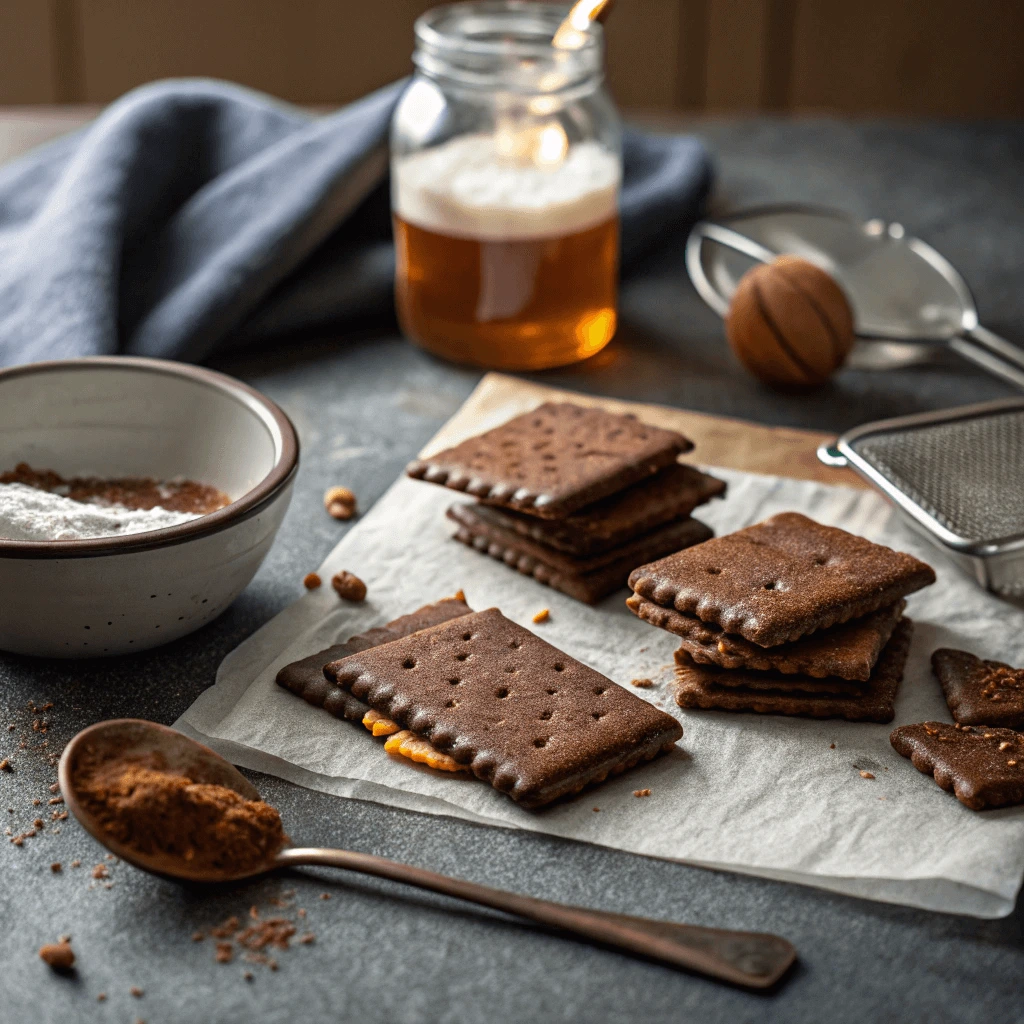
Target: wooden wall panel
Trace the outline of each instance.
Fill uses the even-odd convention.
[[[1024,116],[1024,0],[621,0],[608,26],[608,78],[620,105],[654,111],[684,110],[720,113],[778,111],[970,117]],[[414,17],[439,0],[0,0],[0,103],[106,103],[136,85],[161,77],[204,75],[238,81],[300,104],[341,104],[410,71]]]
[[[300,3],[271,0],[80,0],[84,64],[84,101],[107,102],[142,81],[181,75],[206,75],[240,82],[298,103],[343,103],[411,71],[412,20],[430,4],[420,0],[389,0],[385,3],[340,3],[336,0],[304,0]]]
[[[1024,115],[1024,2],[1012,0],[860,0],[856,3],[830,3],[805,1],[798,4],[794,25],[790,105],[794,110],[920,116],[1011,117]]]
[[[0,101],[10,104],[57,102],[54,35],[57,20],[53,0],[0,0]]]

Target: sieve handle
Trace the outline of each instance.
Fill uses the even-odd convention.
[[[1001,337],[981,325],[977,325],[963,334],[950,340],[950,345],[958,354],[994,375],[1010,383],[1019,388],[1024,389],[1024,349]]]

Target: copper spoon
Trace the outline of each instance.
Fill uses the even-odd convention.
[[[306,865],[332,866],[401,882],[493,908],[612,947],[749,988],[764,989],[776,983],[795,960],[796,950],[786,939],[770,934],[730,931],[629,916],[569,906],[496,889],[367,854],[336,849],[285,847],[258,868],[241,873],[203,871],[180,859],[142,854],[108,835],[79,798],[80,764],[84,754],[92,762],[157,753],[166,758],[167,768],[197,781],[224,786],[251,800],[261,799],[255,787],[217,753],[168,727],[135,718],[100,722],[78,733],[66,747],[59,763],[59,782],[65,802],[86,831],[118,857],[142,869],[164,877],[187,882],[233,882],[277,869]]]

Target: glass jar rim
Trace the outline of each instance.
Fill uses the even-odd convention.
[[[555,32],[570,9],[570,4],[539,3],[529,0],[466,0],[432,7],[415,21],[416,52],[413,60],[420,71],[432,76],[450,77],[466,84],[484,85],[489,72],[500,71],[502,62],[513,60],[532,62],[541,68],[557,63],[563,72],[571,70],[571,75],[562,78],[562,88],[601,73],[603,38],[601,25],[595,22],[582,38],[582,45],[572,50],[556,49],[550,44]],[[494,38],[499,25],[502,30],[500,37]]]

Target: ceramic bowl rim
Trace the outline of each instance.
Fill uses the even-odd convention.
[[[242,405],[255,415],[274,433],[275,429],[280,439],[280,455],[271,470],[251,489],[223,508],[190,521],[161,529],[123,536],[73,540],[19,541],[0,539],[0,558],[27,558],[40,559],[93,557],[154,550],[183,543],[219,532],[255,515],[287,488],[297,472],[299,461],[299,442],[296,430],[287,415],[272,401],[253,388],[227,375],[204,367],[145,357],[95,356],[33,363],[0,369],[0,384],[19,376],[56,372],[78,372],[104,368],[161,374],[190,380],[218,391]]]

